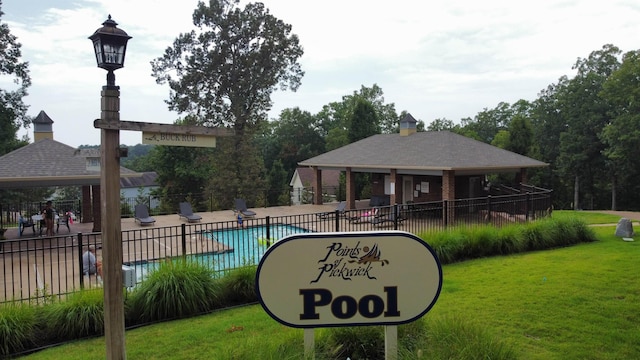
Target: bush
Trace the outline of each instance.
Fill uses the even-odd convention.
[[[321,341],[323,345],[322,352],[326,354],[326,358],[331,359],[345,359],[348,357],[352,359],[384,359],[384,334],[382,326],[361,326],[359,327],[342,327],[329,329],[326,333],[326,338]]]
[[[497,228],[491,226],[474,228],[456,227],[437,233],[424,233],[419,235],[433,248],[442,264],[446,264],[471,259],[491,256],[512,254],[527,251],[543,250],[563,246],[573,245],[579,243],[597,241],[595,234],[582,220],[569,218],[561,219],[554,219],[550,218],[524,224],[518,224]]]
[[[53,341],[68,340],[97,335],[102,335],[104,332],[104,294],[102,289],[90,289],[72,293],[66,300],[47,305],[42,308],[42,315],[46,329],[47,338]]]
[[[214,271],[205,265],[194,262],[177,260],[173,261],[168,260],[161,263],[157,270],[152,271],[146,280],[137,286],[129,298],[127,309],[129,320],[134,323],[142,323],[186,317],[210,311],[216,307],[218,302],[218,287],[214,277]]]
[[[341,327],[325,329],[320,333],[319,347],[318,352],[322,354],[321,358],[334,359],[380,359],[384,358],[385,350],[385,338],[383,326],[362,326],[358,327]],[[423,345],[426,334],[426,330],[423,318],[416,321],[398,326],[398,345],[399,353],[412,353],[416,351]]]
[[[244,266],[230,271],[223,277],[218,280],[219,286],[219,297],[223,306],[231,306],[241,304],[253,303],[258,301],[257,295],[255,289],[256,266]]]
[[[465,319],[457,317],[448,317],[438,319],[428,318],[424,325],[423,341],[417,349],[401,349],[402,358],[417,358],[431,359],[435,358],[448,359],[514,359],[518,357],[512,345],[506,343],[490,333],[481,326]]]
[[[36,308],[29,305],[19,304],[5,304],[0,307],[0,355],[3,356],[16,353],[32,347],[34,344],[36,324],[37,324]]]

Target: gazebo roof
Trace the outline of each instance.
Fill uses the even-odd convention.
[[[14,188],[60,186],[100,185],[100,172],[99,167],[88,167],[87,156],[82,156],[80,151],[72,147],[54,140],[45,138],[15,150],[0,157],[0,188]],[[121,177],[139,176],[143,175],[126,168],[120,167]]]
[[[504,172],[516,172],[523,168],[535,168],[549,166],[546,163],[460,135],[446,131],[434,131],[432,132],[419,132],[404,136],[397,134],[378,134],[300,162],[299,166],[316,166],[321,169],[335,169],[344,170],[349,167],[355,172],[389,172],[389,169],[396,169],[399,173],[412,174],[441,175],[444,170],[453,170],[458,175],[469,175]]]

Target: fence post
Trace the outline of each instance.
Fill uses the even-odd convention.
[[[525,196],[525,222],[529,222],[530,219],[529,219],[530,203],[531,199],[530,192],[527,192]]]
[[[186,262],[186,224],[184,223],[181,224],[181,229],[182,233],[181,235],[182,255],[183,261]]]
[[[335,221],[335,231],[338,232],[340,231],[340,223],[339,218],[340,214],[339,210],[336,209],[335,212],[335,217],[334,215]]]
[[[84,290],[84,284],[83,253],[82,251],[83,247],[83,238],[82,233],[78,233],[77,235],[78,239],[77,243],[78,253],[78,257],[80,273],[80,288]]]
[[[446,228],[448,227],[448,200],[444,199],[446,200],[443,200],[443,203],[442,207],[443,211],[442,215],[443,227]]]
[[[270,216],[266,216],[265,220],[266,222],[266,235],[267,243],[269,244],[271,243],[270,226]]]
[[[399,205],[396,203],[393,210],[394,212],[394,218],[393,216],[394,224],[394,230],[398,230],[398,226],[399,222],[398,220],[399,214]]]
[[[487,195],[487,223],[490,223],[492,220],[492,199],[491,195]]]

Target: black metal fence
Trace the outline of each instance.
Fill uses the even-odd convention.
[[[290,234],[309,232],[329,232],[374,231],[386,229],[398,229],[419,235],[453,226],[482,226],[489,224],[500,226],[537,219],[549,215],[551,207],[551,192],[546,190],[533,193],[470,199],[398,205],[352,210],[248,219],[244,219],[241,226],[237,221],[206,223],[185,223],[180,225],[164,227],[143,227],[122,232],[123,265],[129,275],[134,274],[136,284],[140,282],[163,261],[186,258],[212,266],[215,271],[224,272],[247,264],[256,264],[269,246],[276,241]],[[94,245],[100,257],[103,238],[100,233],[80,234],[0,241],[0,268],[2,272],[0,279],[0,303],[18,301],[43,302],[52,297],[63,297],[81,288],[100,286],[100,279],[96,276],[83,275],[82,255],[89,245]]]

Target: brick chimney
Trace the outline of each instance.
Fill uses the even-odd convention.
[[[44,139],[49,139],[53,140],[53,132],[52,127],[53,121],[44,111],[40,111],[40,112],[33,121],[34,131],[34,142]]]
[[[413,118],[411,114],[407,113],[405,117],[400,121],[400,136],[408,136],[412,134],[416,133],[417,129],[416,130],[417,122],[414,118]]]

